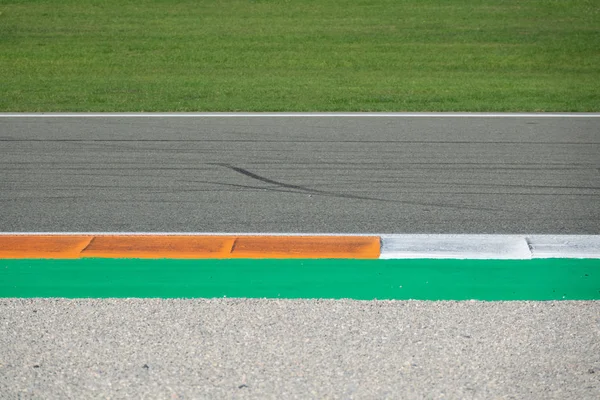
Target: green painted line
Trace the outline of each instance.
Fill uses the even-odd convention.
[[[55,297],[78,298],[132,297],[185,298],[241,297],[254,298],[330,298],[385,299],[462,300],[468,299],[491,300],[600,300],[600,259],[474,260],[349,260],[307,259],[261,260],[234,259],[186,260],[93,259],[63,260],[2,260],[0,262],[0,297]]]

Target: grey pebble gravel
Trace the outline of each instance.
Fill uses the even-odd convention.
[[[392,398],[415,399],[600,399],[600,302],[474,302],[224,299],[167,300],[159,299],[0,299],[0,399],[114,399],[293,398],[369,399]]]

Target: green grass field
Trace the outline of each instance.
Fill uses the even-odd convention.
[[[508,0],[504,1],[458,0],[281,0],[277,1],[71,0],[0,0],[0,111],[600,111],[600,0]]]

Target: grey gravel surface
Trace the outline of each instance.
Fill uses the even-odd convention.
[[[600,399],[600,302],[457,302],[306,300],[247,300],[225,299],[199,300],[122,299],[118,300],[0,299],[0,397],[4,399],[127,398],[141,399],[248,398],[432,399]]]
[[[103,118],[0,118],[0,231],[124,231],[378,233],[497,233],[600,234],[600,118],[581,117],[575,118],[408,118],[333,117],[323,118]]]

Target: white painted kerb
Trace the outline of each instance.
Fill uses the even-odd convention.
[[[531,259],[531,254],[528,244],[524,236],[502,235],[455,235],[433,234],[424,234],[422,235],[382,235],[382,241],[381,254],[380,258],[384,259],[415,258],[456,259]]]
[[[600,258],[600,235],[463,235],[431,234],[407,235],[381,235],[381,259],[412,259],[417,258],[440,259],[518,259],[547,258]]]
[[[600,258],[600,236],[596,235],[533,235],[527,237],[532,254],[532,258]]]

